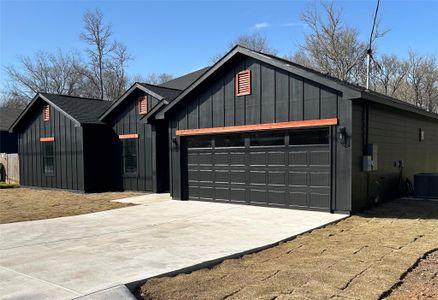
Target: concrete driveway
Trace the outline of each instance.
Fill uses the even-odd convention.
[[[0,298],[5,299],[69,299],[114,286],[154,276],[277,242],[295,235],[343,218],[345,215],[285,209],[189,201],[171,201],[168,195],[152,195],[133,198],[129,200],[141,204],[136,206],[77,216],[0,225]]]

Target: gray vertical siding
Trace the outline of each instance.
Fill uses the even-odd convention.
[[[340,125],[345,127],[351,135],[351,102],[343,99],[340,93],[324,86],[251,58],[244,58],[218,72],[199,86],[197,90],[188,95],[186,101],[177,106],[170,117],[169,130],[170,137],[175,137],[175,131],[179,129],[190,129],[280,122],[329,118],[339,118]],[[349,211],[351,202],[351,148],[341,147],[334,142],[334,150],[337,156],[334,171],[339,180],[334,188],[337,192],[334,205],[334,209]],[[172,196],[177,199],[184,198],[184,190],[181,186],[182,181],[181,162],[181,150],[179,142],[178,147],[173,146],[170,153],[171,189]],[[251,69],[251,95],[235,97],[235,73],[245,69]],[[332,139],[336,140],[336,130],[334,130]]]
[[[20,181],[23,186],[35,186],[51,188],[58,188],[81,191],[85,191],[84,180],[83,157],[83,128],[77,125],[69,118],[62,113],[50,106],[50,121],[44,122],[42,116],[42,107],[43,103],[39,103],[30,115],[30,119],[26,127],[20,131],[19,136],[20,174]],[[46,175],[43,173],[42,150],[43,142],[39,142],[41,137],[54,137],[55,165],[55,171],[53,175]]]
[[[139,96],[145,94],[138,90],[132,93],[120,106],[113,114],[110,121],[113,129],[117,136],[123,134],[139,134],[137,148],[137,174],[115,174],[115,176],[121,176],[122,184],[122,188],[125,190],[148,191],[156,191],[156,186],[154,190],[154,173],[156,161],[153,152],[155,140],[153,137],[153,125],[144,123],[146,122],[140,120],[142,116],[138,114],[137,105],[137,100]],[[151,110],[159,101],[159,100],[149,95],[148,100],[148,106]],[[121,141],[116,138],[114,150],[119,152],[115,155],[121,158]],[[121,164],[121,159],[117,163]],[[117,170],[121,171],[121,167]]]

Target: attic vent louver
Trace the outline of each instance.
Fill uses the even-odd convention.
[[[249,95],[251,94],[251,74],[250,70],[245,70],[236,74],[236,96],[240,96]]]
[[[148,110],[148,97],[146,96],[142,96],[138,98],[138,110],[139,114],[146,114]]]
[[[43,108],[43,120],[45,121],[49,121],[50,119],[50,106],[48,105],[44,105]]]

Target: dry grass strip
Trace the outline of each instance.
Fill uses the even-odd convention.
[[[129,206],[133,204],[115,203],[109,201],[116,199],[139,195],[143,193],[135,192],[114,192],[86,194],[82,193],[76,193],[58,190],[48,190],[24,188],[16,188],[12,189],[0,189],[0,224],[25,221],[46,219],[101,211]]]
[[[204,269],[170,278],[158,278],[149,280],[141,289],[141,294],[144,299],[339,299],[377,299],[397,282],[405,271],[415,263],[426,252],[438,247],[438,202],[398,200],[380,206],[363,214],[350,217],[340,222],[298,237],[291,241],[255,254],[245,256],[240,259],[227,260],[211,269]]]

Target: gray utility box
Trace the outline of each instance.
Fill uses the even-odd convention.
[[[415,175],[414,176],[414,187],[415,195],[416,197],[427,198],[434,198],[438,199],[438,173],[420,173]]]
[[[370,171],[376,171],[378,168],[378,148],[377,144],[368,144],[367,146],[366,144],[365,152],[366,152],[362,159],[362,165],[363,171],[369,172]]]

